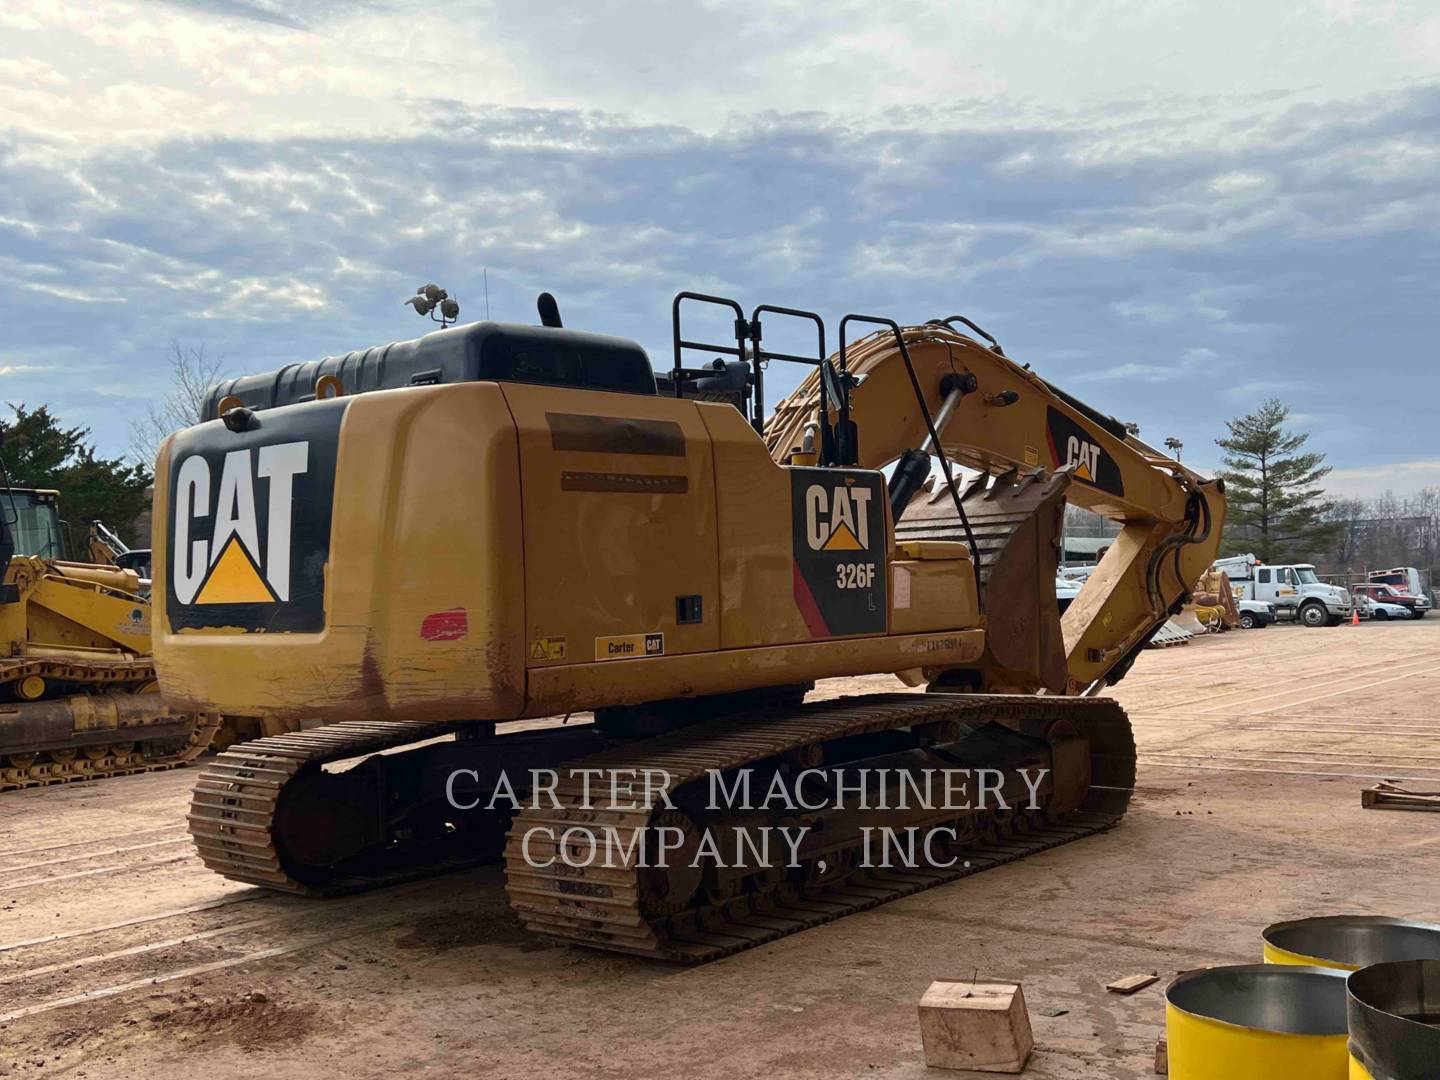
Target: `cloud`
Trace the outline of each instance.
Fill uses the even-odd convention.
[[[1440,458],[1392,462],[1371,466],[1334,469],[1322,482],[1326,493],[1335,498],[1372,499],[1389,491],[1404,497],[1425,488],[1440,488]]]
[[[98,5],[82,0],[7,0],[3,51],[64,68],[72,83],[61,94],[24,80],[0,81],[0,121],[36,134],[63,131],[93,141],[231,134],[276,138],[301,133],[347,136],[404,135],[424,124],[425,102],[446,99],[472,109],[497,105],[555,110],[592,109],[714,134],[751,127],[764,113],[825,115],[879,131],[893,128],[1007,131],[1030,128],[1104,132],[1068,150],[1076,164],[1095,165],[1255,145],[1270,120],[1290,111],[1290,137],[1327,123],[1339,105],[1434,78],[1440,16],[1424,3],[1389,3],[1374,17],[1274,0],[1217,0],[1203,5],[1114,0],[1105,4],[1016,5],[1008,0],[838,0],[824,5],[800,0],[573,0],[536,6],[531,0],[482,0],[424,7],[387,0],[178,0],[146,5]],[[1247,173],[1222,167],[1205,181]],[[1011,165],[1044,163],[1020,151]]]
[[[242,0],[164,0],[174,6],[214,15],[255,21],[298,30],[308,29],[308,23],[289,14],[278,4],[259,3]]]
[[[382,3],[177,0],[123,16],[61,0],[8,4],[0,74],[0,317],[17,361],[59,367],[69,379],[17,371],[15,392],[54,403],[118,453],[129,437],[112,389],[163,392],[169,340],[204,343],[239,373],[417,334],[428,328],[399,306],[419,282],[436,279],[461,298],[464,318],[483,315],[485,277],[496,317],[531,320],[536,291],[556,291],[568,324],[635,336],[669,365],[669,296],[686,287],[821,310],[833,323],[846,311],[881,312],[912,322],[961,312],[995,333],[1009,352],[1159,439],[1176,434],[1202,463],[1226,419],[1276,393],[1313,422],[1312,443],[1346,469],[1424,456],[1440,230],[1440,89],[1433,63],[1436,20],[1417,7],[1359,20],[1346,8],[1316,18],[1286,4],[1246,6],[1247,34],[1235,39],[1215,11],[1143,4],[1025,9],[985,1],[959,12],[946,3],[653,5],[641,16],[605,1],[547,10],[500,0],[445,14]],[[1386,397],[1386,437],[1333,387],[1362,385]],[[952,44],[983,30],[986,48],[961,65]],[[776,366],[769,378],[773,401],[796,377]],[[1307,47],[1268,51],[1263,40],[1305,40]],[[716,64],[716,41],[735,62]]]

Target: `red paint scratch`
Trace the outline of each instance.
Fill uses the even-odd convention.
[[[421,638],[428,641],[449,641],[464,638],[468,633],[468,620],[465,608],[456,608],[450,610],[432,613],[423,620],[420,631]]]

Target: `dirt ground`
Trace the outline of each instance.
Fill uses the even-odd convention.
[[[528,936],[507,912],[496,866],[328,902],[278,896],[211,876],[191,854],[183,826],[193,769],[0,795],[0,1076],[112,1078],[384,1077],[415,1076],[663,1078],[983,1076],[924,1069],[915,1002],[935,977],[986,977],[1022,980],[1038,1045],[1026,1075],[1049,1078],[1147,1078],[1163,1022],[1163,983],[1179,969],[1260,959],[1260,929],[1275,919],[1360,911],[1440,920],[1440,814],[1361,810],[1358,790],[1381,776],[1440,781],[1440,616],[1422,622],[1236,632],[1146,654],[1114,695],[1130,710],[1140,750],[1139,784],[1129,817],[1115,830],[692,970],[551,945]],[[1128,998],[1105,993],[1106,981],[1152,970],[1162,981]],[[896,688],[889,678],[829,682],[826,693]]]

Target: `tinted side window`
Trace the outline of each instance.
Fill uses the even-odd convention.
[[[571,350],[527,343],[507,348],[509,377],[518,381],[580,386],[583,382],[583,370],[579,356]]]
[[[1258,572],[1258,580],[1260,583],[1269,584],[1271,580],[1271,573],[1269,569],[1260,569]]]
[[[655,391],[654,377],[647,361],[631,352],[600,347],[577,348],[566,344],[493,339],[486,344],[480,378],[599,389],[653,395]]]
[[[638,358],[630,353],[623,353],[617,350],[590,348],[584,352],[584,366],[586,385],[594,388],[654,394],[654,378],[648,364],[637,363]]]

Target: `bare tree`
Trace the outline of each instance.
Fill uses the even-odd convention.
[[[1315,561],[1331,572],[1359,575],[1367,571],[1404,565],[1440,572],[1440,488],[1430,486],[1405,499],[1387,491],[1369,500],[1350,499],[1333,501],[1325,517],[1335,530],[1333,542],[1314,552]]]
[[[1368,503],[1359,499],[1340,499],[1332,502],[1323,517],[1335,526],[1329,551],[1315,553],[1322,564],[1333,564],[1339,570],[1349,569],[1359,556],[1361,522],[1368,516]]]
[[[131,455],[148,467],[152,464],[160,445],[171,433],[200,422],[207,391],[219,379],[222,368],[221,358],[208,356],[204,345],[196,346],[183,345],[177,340],[172,340],[169,359],[172,379],[170,391],[157,402],[150,402],[145,413],[133,423],[131,437]]]

